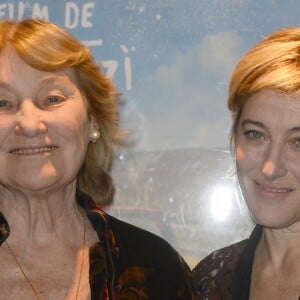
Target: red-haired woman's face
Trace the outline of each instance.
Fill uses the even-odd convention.
[[[40,191],[64,186],[74,182],[85,157],[92,125],[86,111],[86,105],[77,86],[74,74],[72,70],[57,72],[46,72],[37,70],[31,67],[18,57],[14,50],[8,47],[0,53],[0,166],[0,183],[11,189],[19,189],[27,191]]]
[[[249,97],[242,111],[240,121],[238,125],[236,137],[236,162],[239,181],[246,202],[250,211],[258,223],[270,227],[283,228],[291,226],[298,226],[300,229],[300,96],[292,95],[284,95],[271,90],[265,90]]]

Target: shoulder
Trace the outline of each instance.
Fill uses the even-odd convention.
[[[162,238],[148,231],[120,220],[108,214],[94,203],[90,197],[84,194],[79,194],[78,201],[79,203],[86,211],[90,221],[97,232],[99,236],[110,236],[111,242],[111,247],[115,242],[121,253],[122,252],[127,258],[133,258],[138,261],[140,257],[144,261],[150,260],[155,262],[161,260],[164,264],[174,259],[178,259],[179,255],[178,254],[169,243]]]
[[[125,290],[131,290],[133,287],[135,291],[142,289],[142,292],[148,294],[150,299],[168,299],[185,300],[192,299],[191,292],[191,272],[188,266],[182,258],[172,246],[166,241],[160,237],[143,229],[122,221],[109,215],[100,208],[95,205],[91,198],[85,195],[79,195],[76,201],[85,209],[89,219],[97,233],[105,248],[107,253],[111,259],[110,262],[114,268],[116,278],[126,286]]]
[[[130,252],[138,252],[142,251],[143,258],[148,257],[157,260],[162,260],[165,262],[167,262],[173,258],[177,259],[179,255],[173,247],[166,241],[162,238],[148,231],[130,224],[122,221],[116,218],[106,214],[109,225],[120,245],[123,246],[123,251],[126,251],[126,249]]]
[[[120,260],[127,263],[125,269],[129,270],[133,268],[137,271],[137,267],[143,273],[150,271],[151,274],[148,278],[148,285],[152,287],[152,299],[160,299],[165,296],[168,299],[191,299],[191,272],[188,266],[183,259],[173,247],[166,241],[160,237],[143,229],[122,221],[107,214],[107,219],[109,226],[113,233],[119,248]]]
[[[248,240],[244,240],[239,242],[215,251],[210,254],[201,261],[198,264],[193,270],[192,275],[194,288],[199,296],[201,293],[201,297],[206,296],[210,299],[214,299],[213,296],[217,293],[224,295],[229,292],[231,280],[236,267],[240,257],[246,245]],[[222,280],[222,285],[218,284],[218,280]],[[218,291],[220,288],[226,290],[222,292]]]

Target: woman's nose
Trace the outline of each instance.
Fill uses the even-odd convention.
[[[270,148],[267,152],[262,165],[262,172],[264,175],[266,179],[273,180],[277,178],[285,176],[287,171],[284,156],[284,150],[278,145],[276,146],[270,146]]]
[[[34,104],[31,100],[24,100],[22,103],[20,108],[19,108],[17,120],[15,128],[15,132],[17,135],[26,136],[32,138],[43,133],[47,132],[47,128],[46,124],[42,119],[42,111],[37,107]]]

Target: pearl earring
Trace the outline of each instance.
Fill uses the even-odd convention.
[[[99,130],[95,130],[97,129],[93,130],[91,134],[90,133],[90,137],[89,139],[92,143],[96,143],[100,137],[100,133]]]

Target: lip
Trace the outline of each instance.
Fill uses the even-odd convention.
[[[291,192],[295,189],[280,185],[273,185],[260,183],[256,181],[254,181],[254,182],[259,189],[261,191],[265,193],[276,195],[283,195]]]
[[[14,148],[9,151],[10,154],[19,155],[38,155],[48,153],[53,151],[58,148],[57,146],[53,145],[40,145],[42,146],[26,147],[18,147]]]

